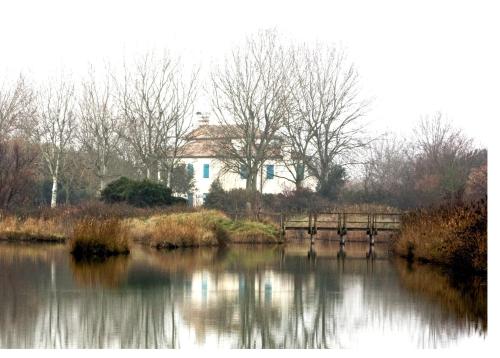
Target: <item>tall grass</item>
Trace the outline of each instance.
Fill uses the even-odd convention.
[[[127,226],[121,220],[116,218],[108,219],[99,219],[88,217],[79,220],[74,224],[73,233],[70,243],[70,249],[75,258],[80,259],[94,257],[102,257],[129,253],[129,234]]]
[[[60,242],[64,241],[71,229],[67,222],[53,218],[49,219],[31,218],[21,218],[9,215],[9,216],[0,217],[0,240],[25,241],[54,242]]]
[[[210,246],[222,246],[230,243],[271,243],[279,241],[278,230],[274,225],[246,220],[233,221],[220,211],[212,210],[202,210],[197,212],[185,213],[179,213],[164,215],[157,215],[145,220],[135,219],[129,221],[132,235],[136,240],[149,244],[154,247],[163,248]]]
[[[396,237],[393,246],[395,252],[408,258],[437,263],[452,266],[458,270],[480,272],[486,272],[487,268],[487,203],[485,199],[474,203],[461,204],[418,210],[404,215],[400,235]]]

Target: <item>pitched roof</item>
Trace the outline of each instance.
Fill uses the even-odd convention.
[[[242,131],[237,125],[215,125],[203,124],[196,128],[191,133],[187,135],[188,142],[182,149],[179,155],[182,158],[198,158],[217,157],[217,145],[214,144],[218,141],[232,139],[238,139],[243,136],[237,134]],[[276,156],[279,151],[279,148],[275,148]]]

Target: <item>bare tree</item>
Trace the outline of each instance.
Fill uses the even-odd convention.
[[[151,178],[153,169],[157,172],[158,180],[161,180],[161,166],[164,165],[167,172],[167,184],[174,166],[177,162],[179,153],[186,140],[188,132],[191,128],[191,113],[196,93],[196,86],[197,72],[194,72],[189,80],[184,82],[178,59],[174,59],[166,52],[160,59],[151,54],[146,55],[142,61],[138,63],[133,73],[126,69],[123,81],[120,86],[120,97],[121,109],[125,122],[125,138],[132,147],[138,161],[143,165],[147,179]]]
[[[281,154],[277,138],[278,131],[282,127],[287,114],[288,96],[287,76],[290,69],[290,60],[286,56],[284,49],[278,42],[277,33],[270,31],[259,32],[256,36],[247,39],[245,46],[236,48],[225,60],[224,66],[215,68],[211,75],[213,92],[212,99],[212,106],[219,123],[223,129],[223,136],[216,141],[218,154],[224,165],[224,170],[235,173],[243,171],[246,176],[246,187],[247,193],[252,194],[256,192],[259,171],[267,160]]]
[[[0,87],[0,140],[5,139],[10,135],[17,131],[23,134],[31,129],[36,111],[35,102],[35,98],[33,90],[26,84],[24,77],[21,74],[14,85],[4,82]]]
[[[417,176],[416,187],[421,193],[421,198],[427,197],[426,201],[431,202],[443,199],[453,199],[460,198],[463,193],[471,167],[475,165],[477,153],[473,150],[472,140],[464,135],[461,130],[453,127],[450,122],[445,120],[442,114],[438,112],[431,116],[426,116],[422,118],[414,129],[414,133],[416,149],[415,170]]]
[[[365,200],[378,202],[400,207],[408,205],[414,201],[414,192],[415,178],[413,158],[414,158],[414,144],[407,140],[403,139],[399,139],[390,133],[382,139],[374,142],[367,149],[366,156],[368,159],[364,165],[363,188]]]
[[[348,63],[343,52],[337,50],[333,47],[317,45],[313,48],[303,46],[294,48],[294,74],[298,78],[291,82],[293,104],[290,118],[287,123],[287,131],[291,146],[300,160],[304,160],[311,175],[318,179],[318,189],[327,187],[340,166],[357,163],[356,154],[358,150],[366,145],[367,141],[363,136],[363,124],[359,122],[367,107],[367,101],[360,99],[357,71],[352,64]]]
[[[38,155],[35,145],[19,139],[15,140],[0,141],[0,208],[5,208],[15,204],[19,205],[30,201],[33,196],[33,189],[36,176],[36,170]]]
[[[94,69],[90,68],[87,79],[82,84],[82,92],[79,106],[81,119],[81,123],[79,133],[79,138],[84,148],[90,156],[92,167],[99,181],[99,187],[98,194],[104,189],[108,176],[108,172],[112,155],[117,152],[122,126],[111,91],[110,75],[109,71],[101,84],[96,81]]]
[[[74,85],[66,80],[62,79],[50,86],[40,93],[39,116],[37,132],[39,138],[42,156],[47,165],[52,181],[51,207],[55,207],[57,203],[58,182],[63,165],[65,153],[72,142],[76,133],[76,125],[74,97]]]

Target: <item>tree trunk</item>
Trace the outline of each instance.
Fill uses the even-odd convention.
[[[105,178],[107,174],[107,169],[106,165],[103,165],[102,172],[102,174],[99,179],[99,184],[98,197],[102,197],[101,196],[102,191],[105,189],[106,182],[105,184]]]
[[[52,186],[51,203],[51,207],[54,208],[57,206],[57,195],[58,187],[57,189],[58,184],[58,180],[57,175],[53,175],[52,178]]]

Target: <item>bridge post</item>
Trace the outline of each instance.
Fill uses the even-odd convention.
[[[285,228],[285,221],[283,213],[281,211],[280,216],[280,237],[281,241],[284,241],[286,233]]]
[[[345,211],[342,215],[342,216],[339,215],[339,219],[341,217],[342,219],[341,218],[340,233],[339,231],[340,237],[340,245],[343,246],[345,245],[345,235],[347,234],[346,223],[346,215]]]

